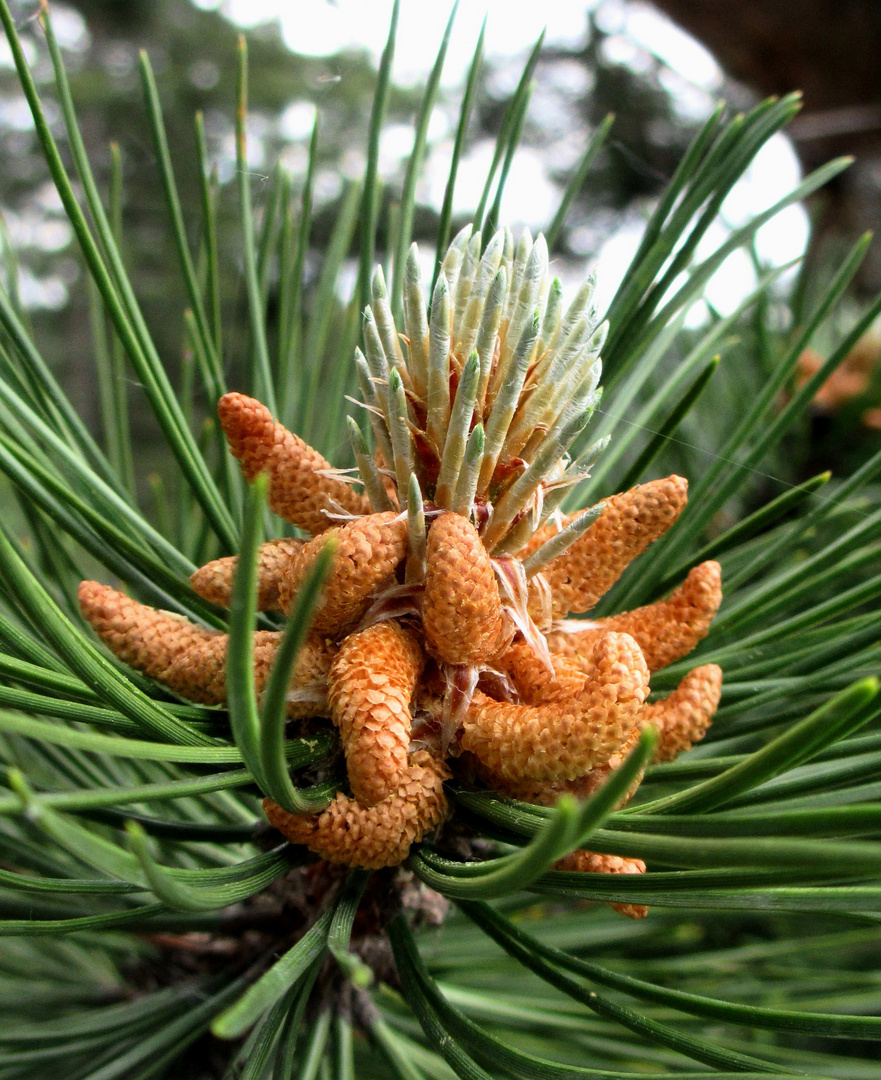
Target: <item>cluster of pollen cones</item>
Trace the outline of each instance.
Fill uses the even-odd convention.
[[[648,606],[594,621],[583,619],[629,565],[675,522],[687,500],[687,481],[673,475],[609,497],[593,512],[560,513],[558,492],[585,475],[566,456],[598,379],[597,330],[587,287],[563,314],[557,282],[547,282],[543,239],[514,245],[504,231],[482,249],[478,233],[457,236],[426,312],[414,249],[406,266],[404,335],[397,335],[380,273],[365,318],[365,356],[357,357],[377,444],[372,454],[354,424],[353,442],[363,493],[254,399],[232,392],[219,401],[220,424],[247,480],[266,473],[270,509],[312,538],[271,540],[260,549],[258,607],[288,614],[296,604],[301,584],[331,535],[336,539],[334,562],[291,677],[288,696],[289,720],[327,716],[339,730],[349,783],[323,812],[296,816],[267,798],[266,816],[287,838],[329,861],[362,868],[394,866],[406,859],[411,845],[442,825],[449,812],[443,784],[453,775],[518,799],[551,806],[563,792],[588,796],[625,760],[646,724],[658,729],[656,760],[670,760],[703,736],[719,703],[722,672],[712,663],[693,669],[667,698],[647,704],[651,673],[686,656],[706,634],[721,600],[720,570],[714,561],[698,565],[671,595]],[[228,636],[143,605],[100,583],[83,582],[79,602],[84,616],[115,656],[190,700],[211,705],[225,703]],[[190,578],[197,594],[224,607],[230,602],[237,558],[210,561]],[[613,873],[643,873],[642,861],[578,850],[556,865],[558,869]],[[258,630],[253,645],[256,691],[264,687],[282,633]],[[620,904],[622,912],[638,918],[645,908]],[[442,384],[446,395],[439,409],[433,393]]]

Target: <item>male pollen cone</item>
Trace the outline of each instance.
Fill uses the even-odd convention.
[[[183,697],[200,704],[217,705],[225,703],[227,696],[227,670],[228,635],[198,626],[181,616],[142,605],[120,592],[94,581],[83,581],[79,588],[79,604],[83,615],[114,655],[130,666],[155,679]],[[299,651],[290,682],[291,689],[307,686],[322,686],[337,647],[312,633]],[[262,692],[282,633],[273,631],[256,631],[253,637],[254,674],[256,693]],[[288,715],[291,719],[315,715],[315,703],[288,703]]]
[[[532,780],[572,780],[606,761],[628,739],[648,691],[649,674],[639,647],[629,635],[608,633],[594,644],[591,670],[586,676],[581,691],[569,698],[541,705],[522,705],[495,701],[478,692],[463,720],[462,749],[472,752],[493,773],[507,781]]]
[[[568,658],[557,655],[553,657],[554,670],[552,674],[530,645],[523,640],[511,645],[494,663],[493,665],[510,676],[521,703],[528,705],[541,705],[570,698],[579,693],[584,685],[584,670]]]
[[[604,501],[605,507],[601,515],[583,535],[543,569],[542,573],[551,590],[553,618],[560,618],[570,612],[577,613],[588,611],[612,587],[629,564],[672,526],[685,506],[687,499],[687,480],[674,475],[666,478],[639,485]],[[539,529],[523,553],[528,554],[555,533],[556,525]],[[564,527],[584,511],[578,511],[563,518]]]
[[[581,631],[573,632],[566,630],[553,631],[547,636],[551,653],[577,658],[589,655],[592,644],[600,634],[610,631],[630,634],[640,646],[650,671],[655,672],[689,654],[706,635],[722,599],[721,570],[718,563],[710,560],[692,569],[684,582],[665,599],[621,614],[599,619]]]
[[[376,869],[398,865],[405,860],[412,845],[445,820],[448,806],[442,783],[451,776],[445,764],[424,750],[414,753],[396,791],[383,801],[371,807],[362,806],[342,793],[338,794],[328,808],[320,814],[305,816],[291,814],[269,799],[264,799],[263,808],[271,824],[293,843],[304,844],[315,854],[328,861],[358,868]]]
[[[512,799],[544,806],[553,806],[563,794],[570,794],[581,800],[585,800],[595,793],[624,762],[637,745],[642,733],[641,713],[639,721],[633,728],[627,738],[605,763],[598,765],[573,780],[535,782],[530,780],[515,783],[500,781],[490,775],[486,777],[487,782]],[[619,809],[626,805],[638,788],[644,772],[644,768],[634,779],[630,787],[614,808]]]
[[[193,700],[213,704],[225,700],[225,655],[226,635],[196,625],[179,615],[145,606],[118,591],[94,581],[82,581],[78,591],[79,606],[84,617],[115,656],[131,667],[163,683],[184,696],[198,695]],[[205,662],[195,685],[194,675],[180,670],[180,657],[189,655],[197,656]]]
[[[279,586],[282,575],[288,566],[299,558],[306,541],[290,538],[281,538],[263,543],[259,549],[257,573],[258,577],[258,593],[256,610],[261,611],[282,611],[279,595]],[[203,598],[222,607],[229,608],[238,560],[238,556],[227,556],[212,561],[202,566],[190,576],[190,582],[195,592]]]
[[[672,761],[695,743],[701,740],[709,727],[718,706],[721,694],[722,672],[718,665],[708,664],[694,669],[684,677],[677,688],[665,699],[645,706],[641,718],[644,722],[654,724],[659,730],[659,741],[653,758],[654,762]]]
[[[556,870],[585,873],[642,874],[647,870],[645,864],[641,859],[589,852],[590,851],[578,850],[560,860],[552,867]],[[645,904],[612,903],[612,907],[621,914],[636,919],[647,917],[649,909]]]
[[[240,461],[244,475],[250,483],[262,471],[269,475],[268,503],[271,511],[315,536],[329,528],[332,522],[324,511],[332,511],[337,507],[356,515],[370,513],[369,501],[339,478],[323,474],[323,470],[332,470],[332,466],[316,451],[277,421],[262,403],[241,393],[227,393],[218,401],[218,415],[232,454]]]
[[[382,622],[345,638],[330,669],[328,695],[332,718],[339,729],[346,759],[349,783],[355,799],[363,806],[374,806],[397,791],[408,764],[411,723],[410,702],[423,666],[422,652],[414,636],[393,622]]]
[[[307,542],[282,573],[279,588],[280,603],[285,613],[290,613],[296,601],[297,594],[314,561],[332,536],[337,543],[332,566],[322,592],[322,598],[313,615],[312,627],[315,632],[339,634],[358,621],[368,607],[374,592],[390,578],[406,554],[408,539],[407,522],[392,510],[361,517],[318,536]]]
[[[466,517],[447,511],[435,519],[427,533],[425,585],[422,610],[423,627],[431,650],[443,661],[452,665],[476,665],[488,662],[503,648],[508,639],[505,617],[491,560],[475,528]]]

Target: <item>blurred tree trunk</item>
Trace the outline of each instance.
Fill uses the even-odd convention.
[[[858,161],[826,191],[816,224],[813,254],[820,260],[826,251],[869,230],[881,232],[881,2],[877,0],[653,0],[657,6],[704,44],[730,76],[763,95],[802,90],[805,109],[789,130],[806,171],[839,154],[854,154]],[[859,287],[869,293],[881,290],[881,243],[875,242],[861,273]]]

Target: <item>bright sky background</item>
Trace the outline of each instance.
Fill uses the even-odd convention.
[[[285,41],[293,51],[315,55],[330,55],[346,48],[367,48],[377,61],[386,42],[393,0],[198,0],[194,0],[198,7],[220,10],[238,24],[247,27],[278,17]],[[492,58],[516,54],[533,44],[546,25],[548,41],[574,43],[582,38],[586,29],[585,1],[553,0],[532,4],[508,0],[461,0],[454,27],[443,82],[448,86],[459,84],[471,57],[485,15],[487,19],[487,55]],[[422,80],[432,64],[453,4],[443,1],[403,0],[399,21],[394,78],[400,83],[413,83]]]
[[[512,0],[460,0],[442,81],[454,98],[467,70],[483,20],[487,21],[485,55],[495,64],[494,89],[501,96],[514,90],[525,56],[544,28],[546,44],[576,47],[586,38],[588,7],[608,36],[604,45],[609,59],[637,70],[649,70],[655,56],[669,66],[660,76],[677,112],[694,121],[707,116],[722,88],[722,72],[709,52],[648,4],[635,0],[545,0],[529,4]],[[346,49],[367,49],[377,63],[386,40],[393,0],[192,0],[199,8],[219,10],[243,29],[278,19],[285,42],[295,52],[324,57]],[[728,232],[790,192],[801,180],[797,157],[785,135],[771,139],[723,205],[721,222],[712,228],[696,254],[703,258],[723,242]],[[399,85],[423,83],[434,61],[453,4],[447,0],[402,0],[393,77]],[[545,156],[537,148],[525,146],[518,150],[506,187],[501,218],[514,228],[540,229],[552,218],[561,192],[547,175]],[[587,267],[597,267],[599,305],[611,299],[639,243],[645,219],[636,210],[624,218],[597,252],[586,234],[583,249]],[[789,262],[803,253],[808,237],[808,218],[801,205],[782,212],[757,234],[758,255],[772,265]],[[432,147],[418,197],[440,209],[452,149],[454,109],[437,109],[429,131]],[[709,301],[723,314],[729,313],[756,285],[755,273],[746,253],[736,252],[723,265],[706,288]],[[459,167],[455,206],[460,213],[476,207],[492,154],[492,144],[487,139],[469,148]],[[291,142],[287,165],[296,169],[302,163],[315,109],[311,102],[293,100],[281,118],[282,129]],[[380,164],[390,172],[411,151],[413,134],[411,127],[397,123],[383,133]],[[86,27],[79,13],[59,2],[53,9],[55,29],[63,45],[76,48]],[[330,176],[318,176],[315,193],[321,198],[323,183],[337,187],[324,193],[329,199],[340,185],[340,174],[356,176],[363,172],[363,151],[353,147]],[[23,99],[0,100],[0,116],[8,127],[32,124]],[[39,247],[63,248],[68,224],[59,217],[57,235],[45,233],[45,211],[57,208],[50,192],[43,208]],[[53,295],[43,296],[25,280],[23,290],[36,306],[58,306],[67,298],[64,283],[52,279]],[[555,65],[556,77],[574,79],[570,92],[584,93],[587,74],[579,64]],[[15,243],[33,243],[31,219],[11,217],[6,223]],[[573,137],[570,148],[573,165],[583,146]],[[698,304],[689,321],[701,322],[707,311]],[[574,279],[581,280],[586,266],[568,268]],[[555,165],[567,166],[558,156],[566,151],[557,140]],[[0,46],[0,65],[12,62]],[[258,151],[262,140],[254,137],[248,145]],[[255,168],[265,168],[268,163],[255,160]],[[577,230],[571,239],[578,248]]]
[[[672,68],[668,86],[677,109],[690,117],[703,117],[712,106],[722,87],[722,74],[713,57],[700,44],[647,4],[615,0],[543,0],[538,4],[510,0],[460,0],[442,82],[453,88],[464,78],[484,16],[487,20],[486,55],[492,60],[523,57],[545,27],[547,44],[579,45],[587,33],[586,7],[593,8],[603,29],[611,35],[606,44],[611,59],[644,70],[654,54]],[[345,48],[367,48],[377,62],[386,40],[393,0],[194,0],[198,7],[218,9],[244,28],[278,18],[286,44],[295,52],[328,56]],[[723,223],[712,229],[698,255],[707,255],[726,238],[726,225],[736,227],[790,191],[801,179],[796,155],[785,136],[774,136],[723,205]],[[398,85],[423,82],[435,57],[452,6],[448,3],[402,0],[393,76]],[[539,152],[525,147],[518,154],[506,188],[502,217],[510,223],[540,228],[552,214],[559,192],[546,176]],[[808,219],[802,207],[789,208],[760,231],[757,245],[760,256],[780,265],[802,254],[808,238]],[[588,261],[597,264],[601,296],[610,300],[639,242],[643,223],[634,219],[626,221]],[[740,251],[729,258],[710,283],[707,297],[723,314],[731,311],[756,283],[749,257]],[[489,147],[476,147],[462,164],[457,192],[458,209],[475,206],[488,164]],[[441,133],[420,195],[439,207],[452,141]],[[390,157],[406,154],[413,142],[411,133],[388,131],[384,146]],[[699,322],[702,311],[696,310],[692,319]],[[519,76],[517,64],[510,67]]]

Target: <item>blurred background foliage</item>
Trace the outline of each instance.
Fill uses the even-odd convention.
[[[829,35],[809,3],[787,20],[780,4],[764,19],[750,0],[727,4],[724,23],[705,17],[712,6],[664,0],[654,8],[634,0],[596,0],[583,11],[583,32],[547,41],[533,72],[534,83],[514,170],[535,184],[534,212],[519,223],[540,229],[543,192],[560,192],[589,139],[610,112],[616,114],[612,133],[584,181],[555,246],[555,270],[565,278],[598,260],[610,293],[655,202],[718,97],[743,107],[765,92],[781,93],[804,86],[808,96],[788,153],[808,170],[835,153],[856,151],[869,155],[811,204],[813,227],[804,271],[777,289],[782,302],[751,306],[717,345],[728,358],[664,455],[665,467],[693,474],[701,465],[707,425],[735,421],[754,366],[757,385],[775,365],[806,305],[829,281],[826,271],[871,221],[873,92],[864,57],[878,36],[880,15],[871,4],[843,3],[841,28]],[[104,191],[111,187],[112,145],[118,146],[124,187],[121,225],[128,265],[164,362],[174,371],[184,346],[181,331],[185,299],[145,121],[137,51],[147,49],[156,73],[187,222],[200,220],[193,113],[200,110],[221,193],[235,181],[233,67],[238,26],[224,14],[228,4],[186,0],[68,0],[51,5],[90,155]],[[250,27],[249,160],[255,209],[264,221],[279,211],[271,203],[274,173],[289,175],[293,200],[302,190],[314,115],[319,119],[311,252],[306,257],[305,307],[318,288],[320,258],[364,171],[368,123],[376,83],[375,60],[366,49],[325,56],[298,55],[287,47],[277,20]],[[8,59],[0,58],[0,201],[9,242],[20,260],[18,285],[25,308],[40,311],[38,339],[82,415],[97,429],[99,404],[86,368],[71,359],[91,349],[87,291],[72,250],[72,233],[45,172],[28,112]],[[788,442],[752,491],[753,498],[768,498],[827,464],[846,473],[877,446],[878,432],[860,421],[881,398],[873,353],[857,399],[818,407],[813,424]],[[465,153],[486,165],[525,57],[505,57],[490,50],[481,68]],[[463,88],[443,85],[429,136],[428,168],[417,192],[416,240],[435,237],[442,191],[431,179],[434,155],[447,162]],[[423,86],[413,82],[392,86],[381,165],[387,202],[400,190]],[[651,41],[659,7],[667,11],[706,43],[740,82],[705,75],[714,62],[696,52],[693,71],[671,64]],[[227,274],[222,299],[227,332],[223,360],[232,386],[249,350],[245,293],[236,274]],[[40,86],[48,84],[52,72],[33,20],[37,4],[28,0],[15,7]],[[241,258],[235,198],[219,198],[221,263],[233,268]],[[134,435],[149,470],[163,470],[159,442],[148,411],[134,407]],[[854,305],[839,316],[835,334],[857,319],[859,300],[880,282],[872,251],[854,281]],[[767,252],[756,252],[753,268],[741,252],[738,274],[754,281],[767,267]],[[669,352],[673,363],[696,339],[687,324]],[[270,332],[279,307],[270,269],[267,308]],[[457,191],[455,227],[474,208]],[[325,0],[298,5],[304,21]],[[358,222],[353,219],[348,244],[356,251]],[[434,41],[426,43],[426,68],[434,51]],[[734,401],[729,371],[737,371]],[[853,52],[853,71],[842,54]]]
[[[81,1],[52,5],[90,155],[104,190],[110,185],[111,141],[119,145],[124,176],[123,228],[128,262],[163,358],[172,365],[181,348],[183,293],[144,117],[137,50],[147,48],[157,76],[178,182],[189,221],[197,220],[198,194],[192,114],[203,111],[210,152],[222,187],[234,181],[234,58],[237,27],[217,11],[202,10],[186,0]],[[685,115],[664,77],[682,80],[649,54],[639,71],[616,59],[594,14],[586,40],[576,48],[546,47],[538,64],[521,144],[540,155],[549,180],[561,189],[591,133],[610,111],[617,113],[612,139],[590,172],[556,249],[581,265],[629,218],[644,220],[648,204],[668,180],[711,103],[710,95],[692,115]],[[327,58],[293,55],[283,43],[277,22],[250,30],[249,159],[254,170],[254,207],[265,212],[273,168],[289,170],[295,198],[303,184],[313,105],[320,117],[312,245],[322,251],[344,204],[347,186],[363,174],[368,122],[375,86],[375,69],[367,52],[349,52]],[[76,262],[63,256],[73,238],[48,178],[14,73],[7,64],[0,69],[0,144],[6,165],[0,178],[0,199],[11,241],[21,260],[21,294],[26,307],[42,308],[39,333],[46,354],[58,364],[79,408],[96,423],[97,404],[84,370],[65,360],[90,347],[86,297]],[[506,66],[491,58],[484,63],[468,138],[474,148],[496,138],[511,91],[510,70],[519,71],[522,57]],[[382,162],[389,193],[399,192],[422,86],[393,87],[386,126],[408,125],[399,150],[391,149]],[[223,263],[240,258],[234,200],[220,199]],[[439,207],[422,204],[414,228],[417,241],[436,235]],[[223,296],[228,326],[246,325],[244,292]],[[26,34],[35,55],[38,84],[47,85],[52,74],[38,33]],[[438,112],[451,126],[463,91],[442,91]],[[228,342],[224,363],[234,369],[247,345],[245,335]],[[35,4],[18,4],[24,30]],[[150,439],[146,416],[141,438]],[[277,298],[269,295],[270,320]]]

